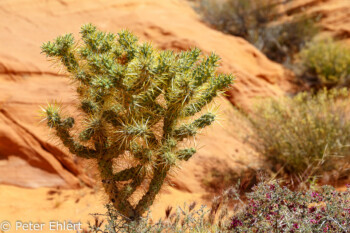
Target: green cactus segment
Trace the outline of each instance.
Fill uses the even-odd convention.
[[[178,159],[187,161],[191,158],[194,153],[196,153],[196,149],[192,148],[188,148],[188,149],[179,150],[176,154]]]
[[[140,165],[138,165],[138,166],[126,169],[119,172],[115,174],[113,180],[116,181],[127,181],[134,178],[141,170],[142,166]]]
[[[67,118],[63,120],[62,119],[59,112],[59,108],[53,105],[49,105],[46,109],[43,109],[44,112],[46,116],[47,123],[50,128],[54,128],[56,130],[56,134],[61,140],[64,145],[68,148],[70,152],[84,158],[94,158],[96,155],[96,151],[92,149],[90,149],[82,145],[76,141],[74,139],[70,134],[70,130],[74,125],[74,118],[70,117]]]
[[[194,101],[184,108],[183,112],[185,116],[192,116],[202,110],[202,108],[213,100],[213,98],[217,96],[220,91],[224,89],[233,82],[234,78],[232,75],[226,75],[220,74],[215,77],[211,77],[209,80],[206,84],[204,90],[197,95]]]
[[[193,85],[196,87],[198,87],[202,85],[204,83],[210,78],[215,75],[215,71],[217,66],[218,66],[218,62],[220,59],[216,54],[212,53],[211,55],[204,60],[200,64],[194,71],[193,73],[194,81]]]
[[[143,182],[145,177],[145,172],[141,170],[135,175],[135,173],[131,183],[126,185],[122,190],[120,196],[119,194],[119,199],[124,200],[128,200],[128,199],[136,190],[142,183]]]
[[[124,199],[120,198],[121,194],[116,184],[115,185],[113,170],[112,161],[108,159],[107,160],[103,159],[98,160],[98,165],[102,182],[105,191],[109,197],[110,201],[112,202],[114,207],[124,215],[130,218],[136,217],[135,216],[135,212],[133,207],[127,199]]]
[[[140,200],[135,208],[136,213],[143,213],[148,210],[148,209],[153,203],[156,196],[160,190],[163,184],[170,167],[165,165],[160,165],[155,169],[153,177],[147,191]]]
[[[201,51],[196,48],[178,53],[171,51],[159,51],[147,43],[141,44],[131,32],[124,30],[116,35],[99,31],[94,25],[88,24],[81,28],[82,42],[76,43],[72,34],[59,37],[54,41],[43,44],[42,50],[47,56],[61,62],[75,85],[80,103],[78,107],[81,121],[76,127],[74,118],[61,116],[59,107],[51,105],[44,109],[45,118],[49,127],[54,129],[56,134],[71,153],[83,158],[96,159],[104,189],[113,205],[119,212],[130,219],[137,219],[151,206],[169,171],[177,165],[178,161],[188,161],[196,151],[194,148],[179,149],[183,140],[196,135],[199,130],[208,126],[215,120],[215,114],[203,111],[204,107],[233,82],[233,76],[216,73],[220,58],[213,53],[205,57],[201,57]],[[120,169],[122,163],[127,167],[116,172],[113,169],[113,161]],[[141,200],[135,202],[136,192],[142,192]],[[198,114],[202,115],[189,123],[184,123]],[[124,164],[127,160],[131,164]]]
[[[185,124],[178,128],[174,130],[174,136],[177,140],[181,141],[186,138],[191,136],[195,136],[197,133],[198,129],[200,129],[210,125],[215,119],[215,115],[212,113],[208,112],[197,119],[190,124]]]

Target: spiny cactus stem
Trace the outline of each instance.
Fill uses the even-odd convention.
[[[128,200],[128,199],[136,190],[142,183],[144,179],[145,175],[145,173],[141,171],[140,171],[136,174],[134,174],[133,181],[129,184],[124,187],[122,191],[121,189],[121,194],[119,198],[123,200]]]
[[[126,169],[125,169],[115,174],[113,178],[114,181],[127,181],[135,177],[135,176],[140,170],[142,166],[140,165],[137,166]]]
[[[167,174],[170,168],[170,166],[166,166],[165,164],[161,164],[155,169],[154,174],[149,186],[148,190],[141,199],[135,208],[135,212],[140,216],[152,205],[154,201],[156,196],[160,190],[163,184]]]
[[[60,138],[64,145],[68,148],[71,153],[75,154],[80,157],[88,159],[95,158],[96,158],[97,154],[97,152],[82,145],[75,141],[71,136],[68,130],[60,127],[56,127],[56,135]]]
[[[164,142],[170,138],[174,127],[175,125],[175,119],[176,119],[178,115],[178,111],[174,110],[174,111],[171,110],[170,112],[168,109],[168,117],[165,117],[164,121],[163,132],[163,142]]]
[[[135,216],[135,212],[132,206],[128,200],[120,198],[120,192],[114,180],[113,169],[112,164],[112,160],[100,159],[98,162],[98,167],[100,172],[101,178],[103,182],[103,186],[109,198],[110,202],[112,202],[114,207],[124,215],[129,217],[130,218],[134,217]]]

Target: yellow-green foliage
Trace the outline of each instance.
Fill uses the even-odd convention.
[[[312,42],[304,49],[300,52],[301,63],[305,70],[305,71],[317,76],[320,80],[323,85],[331,84],[348,85],[350,77],[350,48],[345,46],[338,42],[335,42],[329,39],[330,40],[316,41]]]
[[[266,100],[261,102],[249,117],[254,132],[252,137],[249,141],[260,153],[275,165],[277,164],[282,165],[287,173],[297,175],[308,173],[308,175],[317,174],[334,169],[338,169],[350,159],[350,130],[349,111],[348,107],[350,102],[348,89],[334,89],[329,91],[323,90],[314,95],[307,93],[301,93],[292,98],[286,97],[276,100]]]
[[[195,49],[177,54],[171,51],[158,51],[147,43],[139,44],[136,37],[128,31],[122,31],[116,35],[99,31],[89,23],[81,28],[82,42],[76,43],[71,33],[57,38],[54,42],[45,43],[41,50],[49,57],[53,57],[63,64],[74,82],[80,103],[79,110],[83,118],[79,133],[74,127],[75,118],[63,116],[57,106],[49,105],[44,111],[48,126],[55,129],[56,134],[71,153],[83,158],[96,160],[104,188],[115,208],[129,219],[137,219],[151,206],[169,171],[182,160],[187,161],[196,152],[195,148],[184,148],[182,141],[196,135],[197,131],[211,124],[215,119],[215,114],[210,111],[203,112],[202,109],[220,92],[232,83],[234,77],[215,73],[220,58],[213,53],[203,58],[199,49]],[[144,190],[140,200],[133,199],[136,190]]]

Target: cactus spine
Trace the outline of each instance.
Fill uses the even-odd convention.
[[[205,57],[200,57],[201,51],[197,49],[179,53],[168,51],[157,51],[148,43],[139,44],[134,35],[125,30],[116,35],[99,31],[90,24],[81,27],[82,42],[76,43],[71,33],[57,38],[54,42],[43,43],[42,50],[48,57],[54,58],[62,63],[74,82],[80,103],[79,108],[85,119],[79,127],[82,131],[74,134],[72,129],[75,122],[74,117],[63,117],[58,106],[50,105],[43,110],[49,127],[54,128],[56,134],[71,153],[83,158],[96,160],[104,189],[113,205],[118,211],[130,219],[137,219],[151,206],[157,194],[160,190],[169,171],[182,160],[187,161],[197,151],[193,148],[183,148],[182,141],[196,134],[198,130],[211,124],[215,119],[215,114],[211,112],[203,113],[202,109],[220,92],[229,86],[234,78],[230,75],[216,74],[219,58],[213,53]],[[147,188],[137,203],[131,203],[132,195],[141,187]],[[116,171],[115,166],[127,156],[130,165]]]

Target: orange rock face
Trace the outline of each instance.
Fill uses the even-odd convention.
[[[0,4],[0,78],[0,146],[0,183],[12,184],[27,187],[52,186],[77,187],[80,182],[90,184],[89,178],[71,157],[50,134],[44,124],[40,125],[38,115],[39,105],[44,105],[56,99],[69,110],[74,110],[74,92],[59,66],[52,65],[40,52],[41,44],[63,34],[73,32],[77,39],[81,25],[90,22],[102,30],[110,31],[115,33],[124,28],[131,30],[143,40],[151,41],[157,48],[181,50],[196,46],[206,53],[213,51],[220,55],[222,59],[221,72],[229,72],[235,74],[237,78],[233,88],[228,92],[230,101],[236,105],[249,106],[252,98],[264,96],[280,96],[290,87],[285,80],[292,75],[280,65],[272,62],[245,40],[218,32],[203,24],[198,16],[185,1],[167,0],[103,0],[38,0],[34,2],[30,0],[2,0]],[[184,168],[173,180],[178,189],[188,192],[199,192],[201,176],[205,167],[227,164],[232,167],[236,166],[233,147],[240,147],[239,142],[232,135],[234,127],[217,125],[208,131],[207,137],[200,143],[205,146]],[[230,109],[230,104],[226,101],[220,99],[221,109]]]
[[[345,40],[349,43],[350,33],[350,4],[348,0],[295,0],[288,4],[287,5],[286,13],[289,15],[294,15],[305,12],[305,13],[313,15],[317,15],[320,17],[320,21],[319,21],[322,31],[329,34],[333,37],[340,39]]]
[[[34,188],[43,186],[50,187],[79,187],[81,182],[91,185],[91,181],[76,164],[68,153],[58,146],[59,144],[53,140],[48,140],[49,132],[41,125],[39,125],[39,106],[44,104],[55,96],[65,96],[64,91],[68,85],[67,80],[62,80],[57,78],[43,77],[37,76],[21,77],[21,80],[9,81],[4,75],[0,79],[0,97],[1,101],[0,114],[0,182],[2,183]],[[51,90],[45,86],[55,86],[55,90]],[[66,96],[72,94],[66,91]]]

